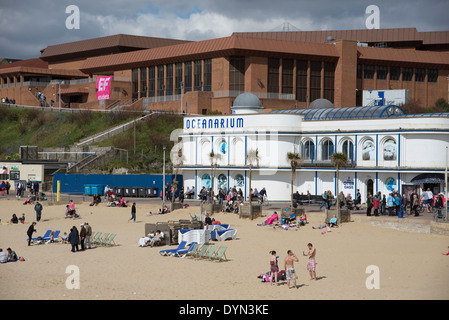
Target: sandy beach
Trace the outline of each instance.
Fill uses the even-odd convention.
[[[3,223],[9,221],[13,213],[20,217],[25,212],[26,224],[0,225],[0,246],[4,251],[10,247],[27,261],[0,264],[0,299],[5,300],[70,300],[74,299],[123,300],[153,299],[166,300],[239,300],[360,299],[449,299],[449,256],[441,255],[448,251],[449,237],[435,234],[406,232],[375,226],[363,222],[349,222],[322,235],[322,230],[312,229],[324,221],[324,213],[308,212],[308,225],[300,228],[285,230],[268,226],[258,226],[266,217],[253,220],[239,219],[238,215],[227,213],[214,214],[214,218],[238,231],[237,239],[216,243],[228,247],[226,254],[228,261],[220,262],[160,256],[159,251],[177,246],[147,247],[138,247],[138,239],[144,235],[146,223],[184,219],[190,219],[190,215],[199,215],[199,207],[195,205],[163,215],[147,216],[148,211],[156,212],[159,204],[154,201],[137,201],[137,222],[127,222],[131,215],[131,208],[107,208],[104,202],[92,208],[87,202],[75,204],[82,218],[74,220],[64,218],[65,203],[50,206],[43,202],[44,208],[41,221],[37,223],[35,236],[42,236],[47,229],[58,230],[69,233],[70,228],[88,222],[94,231],[116,233],[116,246],[95,248],[72,254],[70,245],[57,243],[27,246],[26,232],[31,222],[36,220],[33,205],[23,205],[23,199],[0,199],[0,218]],[[285,257],[289,248],[300,258],[295,267],[298,278],[296,288],[289,289],[283,280],[276,287],[262,281],[257,276],[269,271],[270,250],[276,250],[280,257],[279,266],[283,269]],[[310,281],[306,268],[307,258],[302,256],[309,242],[316,247],[317,281]],[[71,264],[79,268],[80,288],[71,290],[66,287],[66,281],[70,274],[65,271]],[[378,266],[380,289],[367,289],[366,282],[371,273],[366,273],[367,266]]]

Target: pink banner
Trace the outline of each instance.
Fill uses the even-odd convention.
[[[110,99],[110,87],[113,76],[106,76],[104,77],[97,77],[96,82],[97,96],[97,100],[105,100]]]

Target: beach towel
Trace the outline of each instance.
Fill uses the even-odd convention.
[[[266,221],[266,225],[270,225],[271,224],[276,220],[278,220],[278,216],[277,214],[273,214],[273,215],[269,217]]]

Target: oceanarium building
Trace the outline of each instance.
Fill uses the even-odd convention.
[[[413,189],[430,189],[435,193],[444,191],[444,175],[447,162],[446,151],[449,146],[449,113],[433,114],[406,114],[396,105],[335,108],[326,101],[319,101],[306,109],[288,109],[262,113],[263,107],[257,97],[250,93],[243,93],[235,99],[231,115],[185,116],[181,137],[182,145],[184,187],[194,187],[197,192],[203,187],[210,188],[212,176],[214,189],[236,187],[241,188],[246,200],[249,194],[249,165],[246,155],[250,150],[258,150],[259,163],[253,163],[251,187],[260,190],[265,187],[270,201],[290,200],[292,170],[286,156],[288,152],[300,153],[302,163],[295,173],[293,190],[303,194],[320,195],[325,191],[337,192],[337,182],[345,195],[351,194],[354,199],[359,189],[364,203],[368,194],[379,192],[388,193],[394,190],[408,192]],[[331,161],[333,152],[345,152],[349,158],[349,167],[340,170],[340,180],[336,180],[336,171]],[[211,152],[220,156],[210,157]],[[212,174],[213,163],[216,168]]]

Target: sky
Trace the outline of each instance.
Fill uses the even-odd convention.
[[[322,30],[367,29],[366,20],[373,22],[373,12],[366,13],[367,6],[374,5],[378,7],[378,27],[382,29],[414,27],[419,31],[432,31],[449,30],[449,0],[396,0],[392,1],[350,0],[201,0],[130,0],[126,1],[110,0],[0,0],[0,57],[23,59],[40,57],[40,51],[51,45],[117,34],[128,34],[196,41],[230,36],[234,32],[280,31],[287,22],[292,29],[305,31]],[[75,11],[69,9],[75,5],[79,10],[78,20]]]

